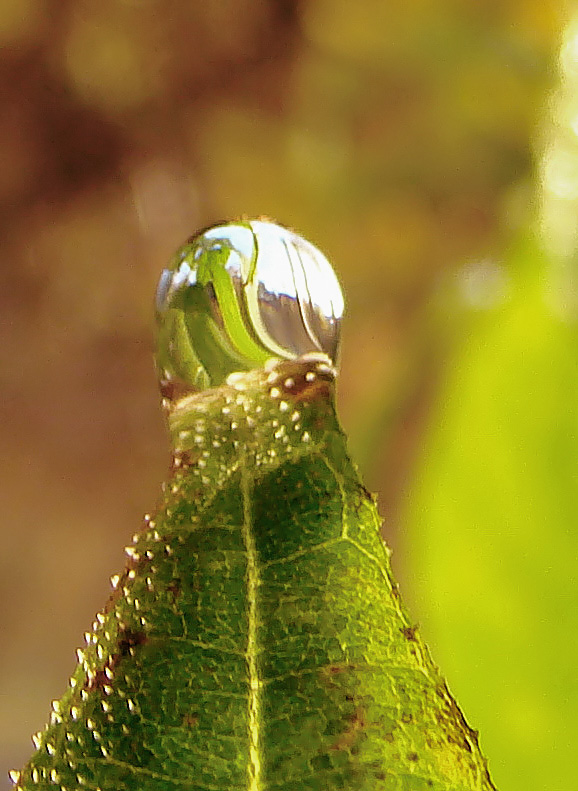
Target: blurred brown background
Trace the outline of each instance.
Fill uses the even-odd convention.
[[[474,262],[498,256],[531,213],[534,144],[563,22],[563,5],[536,0],[473,3],[462,0],[259,0],[2,0],[0,7],[0,253],[1,457],[0,772],[24,762],[30,751],[29,735],[47,720],[50,699],[61,695],[75,662],[74,651],[108,592],[108,577],[123,566],[123,547],[155,501],[169,458],[153,369],[152,300],[159,272],[173,251],[197,228],[225,218],[266,214],[296,228],[327,253],[341,276],[347,298],[340,392],[342,418],[370,488],[378,490],[389,542],[400,543],[398,516],[427,418],[467,300],[451,287]]]

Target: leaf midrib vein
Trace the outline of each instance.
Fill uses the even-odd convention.
[[[259,653],[258,632],[258,589],[260,581],[259,563],[253,528],[251,495],[252,491],[251,481],[244,465],[240,465],[241,469],[241,488],[243,504],[243,537],[247,558],[246,588],[247,604],[247,630],[246,659],[248,675],[248,736],[249,740],[248,791],[262,791],[261,773],[261,732],[262,728],[261,717],[261,681],[259,675],[258,657]]]

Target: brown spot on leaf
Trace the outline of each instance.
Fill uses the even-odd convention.
[[[301,390],[297,387],[290,392],[294,403],[307,403],[311,401],[320,400],[329,397],[332,391],[332,382],[330,382],[318,379],[313,382],[307,382],[303,378]]]
[[[377,500],[376,496],[371,492],[360,482],[359,484],[359,488],[365,499],[369,500],[372,504],[376,504]]]
[[[418,628],[417,624],[416,626],[411,626],[405,627],[400,630],[404,636],[408,641],[416,641],[416,635]]]
[[[335,373],[332,368],[321,365],[314,361],[299,358],[295,360],[281,362],[277,367],[278,377],[276,384],[283,396],[289,399],[294,403],[301,403],[329,397],[332,393],[335,379]]]
[[[178,400],[188,394],[190,394],[190,389],[184,383],[168,379],[162,379],[159,384],[162,399],[171,402]]]
[[[110,683],[104,669],[99,669],[101,670],[96,671],[92,678],[88,679],[84,686],[88,690],[98,689],[101,690],[105,685]]]
[[[147,642],[147,638],[145,633],[141,631],[137,631],[129,629],[123,629],[120,634],[118,646],[120,656],[123,657],[133,653],[134,648]]]
[[[177,578],[173,578],[167,586],[167,590],[172,594],[175,600],[180,596],[182,591],[181,584],[181,580]]]
[[[200,451],[194,452],[187,450],[180,450],[174,452],[171,459],[171,473],[174,475],[180,471],[185,471],[196,464],[197,464],[201,456]]]
[[[332,664],[325,666],[321,669],[321,673],[326,676],[329,676],[329,680],[325,680],[325,682],[329,687],[336,688],[342,686],[343,682],[338,682],[338,678],[349,671],[357,670],[357,665],[353,664]],[[349,701],[353,700],[353,695],[346,694],[345,699]]]
[[[357,664],[331,664],[326,667],[326,672],[330,675],[339,675],[348,671],[357,669]]]
[[[332,750],[350,750],[355,743],[366,726],[366,721],[363,709],[358,708],[349,719],[349,725],[336,741],[331,747]]]

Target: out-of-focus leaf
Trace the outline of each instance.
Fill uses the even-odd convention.
[[[575,769],[570,758],[577,737],[578,589],[576,582],[578,547],[578,338],[575,321],[564,315],[549,287],[549,262],[533,240],[520,245],[510,258],[514,280],[510,298],[502,307],[479,314],[470,327],[443,388],[405,516],[404,575],[411,580],[416,611],[456,694],[480,727],[498,785],[516,791],[532,788],[563,789],[575,787]]]

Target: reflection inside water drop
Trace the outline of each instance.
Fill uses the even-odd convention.
[[[290,230],[266,220],[254,220],[215,226],[201,232],[180,249],[169,266],[161,275],[156,296],[158,331],[157,359],[163,395],[171,401],[182,395],[222,384],[230,373],[262,366],[271,357],[292,359],[310,352],[325,352],[335,363],[338,357],[340,328],[344,307],[342,292],[330,263],[316,247]]]

